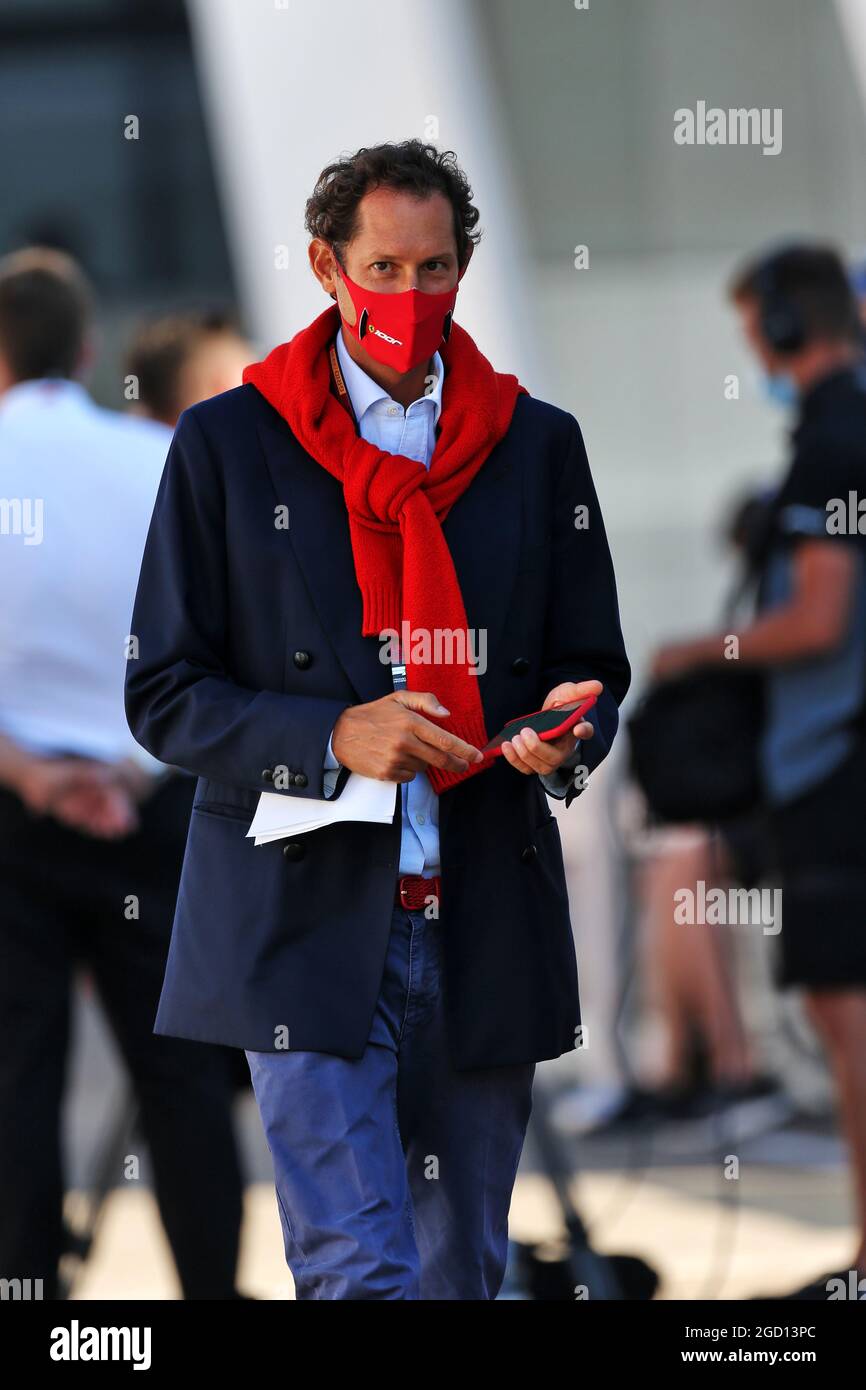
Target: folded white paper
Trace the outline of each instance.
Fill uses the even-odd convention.
[[[377,780],[353,773],[348,779],[340,796],[335,799],[301,798],[264,793],[260,797],[247,837],[254,838],[256,846],[305,833],[336,823],[348,821],[362,821],[385,824],[393,822],[396,803],[397,783]]]

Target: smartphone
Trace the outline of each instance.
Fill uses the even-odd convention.
[[[586,713],[595,705],[598,696],[592,695],[575,705],[563,706],[533,713],[516,718],[508,722],[499,733],[481,749],[486,758],[502,755],[502,743],[511,739],[525,727],[533,728],[542,741],[550,741],[562,735],[581,721]]]

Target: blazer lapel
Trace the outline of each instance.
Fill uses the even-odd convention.
[[[479,677],[482,699],[494,666],[495,657],[504,634],[517,568],[521,537],[522,494],[515,492],[515,465],[509,454],[506,437],[492,452],[467,489],[452,507],[442,528],[453,558],[476,653],[484,656],[486,669]],[[486,648],[478,648],[479,632]]]
[[[380,660],[380,645],[376,637],[362,637],[362,601],[355,574],[347,512],[340,483],[301,448],[286,425],[260,423],[260,437],[277,501],[289,507],[289,537],[321,624],[358,697],[363,704],[383,697],[393,690],[389,666]]]
[[[302,450],[286,425],[276,416],[274,424],[260,423],[259,433],[277,502],[289,506],[289,537],[320,621],[360,700],[367,703],[393,691],[390,669],[380,658],[380,644],[375,637],[361,637],[362,604],[355,573],[348,519],[340,482]],[[451,508],[442,529],[453,558],[477,655],[484,657],[485,670],[479,677],[482,699],[497,649],[503,636],[516,573],[521,534],[521,496],[514,497],[514,462],[509,456],[506,440],[495,448],[466,491]]]

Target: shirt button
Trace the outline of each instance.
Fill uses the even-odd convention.
[[[424,825],[426,822],[426,817],[423,813],[416,815],[417,824]]]
[[[399,406],[392,405],[387,408],[387,414],[392,417],[399,415],[401,412]]]

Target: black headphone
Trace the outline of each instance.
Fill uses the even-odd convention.
[[[757,273],[756,286],[760,307],[760,328],[765,339],[774,350],[782,354],[794,353],[804,346],[808,336],[799,308],[780,290],[777,273],[779,261],[784,252],[777,252],[763,263]]]

